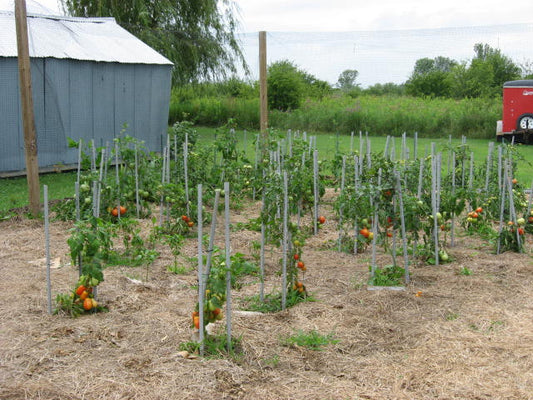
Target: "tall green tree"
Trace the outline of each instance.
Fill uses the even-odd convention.
[[[240,63],[246,72],[248,69],[239,45],[235,32],[238,25],[236,3],[232,0],[61,0],[63,10],[71,16],[92,17],[114,17],[117,23],[162,54],[174,63],[173,74],[173,83],[185,83],[208,79],[225,78],[237,72],[236,63]]]
[[[357,86],[356,80],[358,75],[358,71],[354,69],[347,69],[342,72],[338,77],[337,86],[342,92],[347,92],[353,89]]]
[[[428,58],[419,59],[415,62],[415,66],[413,71],[413,75],[424,75],[436,71],[445,72],[449,72],[457,62],[447,57],[438,56],[432,59]]]
[[[518,79],[521,77],[521,69],[508,57],[502,54],[499,49],[495,49],[487,44],[478,43],[474,45],[474,51],[475,55],[469,65],[463,63],[454,67],[450,74],[453,97],[460,98],[468,97],[472,98],[477,97],[492,97],[501,95],[502,89],[502,85],[507,81]]]
[[[451,84],[449,80],[449,74],[451,70],[457,63],[453,60],[446,57],[439,56],[433,59],[427,58],[418,59],[415,64],[414,70],[405,86],[407,94],[415,96],[432,97],[448,97],[451,93]]]
[[[475,57],[472,61],[472,68],[476,64],[485,63],[489,65],[493,73],[493,86],[497,87],[500,91],[502,85],[507,81],[519,79],[521,75],[521,68],[513,62],[512,59],[502,54],[499,49],[495,49],[487,44],[476,43],[474,46]]]

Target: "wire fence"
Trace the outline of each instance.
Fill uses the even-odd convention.
[[[413,70],[416,60],[423,58],[447,57],[459,62],[469,62],[474,56],[474,44],[479,43],[487,44],[493,48],[498,49],[529,73],[533,72],[532,58],[533,42],[533,23],[499,25],[450,28],[406,30],[338,32],[267,32],[267,60],[268,64],[281,60],[288,60],[293,62],[300,68],[320,79],[335,84],[343,70],[354,69],[359,72],[357,82],[365,87],[378,83],[402,83],[406,81]],[[258,32],[240,34],[243,51],[251,71],[251,79],[258,79],[259,63]]]

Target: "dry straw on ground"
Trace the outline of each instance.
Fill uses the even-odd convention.
[[[329,220],[317,236],[308,239],[303,255],[308,267],[305,282],[316,301],[302,303],[286,311],[264,315],[235,313],[233,332],[241,338],[243,352],[239,357],[223,359],[182,358],[178,345],[191,339],[190,314],[195,304],[195,271],[180,276],[169,272],[166,267],[172,259],[170,252],[162,248],[162,255],[150,268],[147,282],[143,267],[110,267],[105,272],[105,280],[99,291],[100,301],[109,307],[110,312],[72,319],[66,316],[50,316],[46,314],[43,223],[20,218],[0,223],[0,321],[0,399],[432,399],[533,399],[533,264],[530,254],[505,253],[496,257],[486,242],[466,236],[458,238],[456,247],[449,250],[455,261],[440,267],[420,265],[412,267],[412,281],[403,292],[368,291],[364,283],[367,277],[369,254],[349,255],[325,248],[328,241],[337,239],[331,208],[324,206],[324,211]],[[52,270],[53,292],[68,291],[78,277],[75,268],[68,265],[67,237],[70,224],[54,222],[51,226],[52,257],[61,257],[62,267]],[[299,330],[333,334],[338,341],[319,352],[296,346],[284,346],[281,339]],[[250,254],[250,242],[257,239],[256,232],[238,231],[232,233],[233,250]],[[268,253],[267,288],[279,287],[280,279],[276,272],[279,253]],[[236,304],[245,296],[259,292],[257,283],[252,281],[234,294]],[[255,205],[231,216],[234,221],[247,221],[259,208]],[[196,247],[191,239],[184,252],[193,256]],[[472,271],[471,277],[458,274],[463,265]]]

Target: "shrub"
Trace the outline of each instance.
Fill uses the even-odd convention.
[[[268,103],[271,110],[276,110],[285,111],[298,108],[303,100],[304,89],[302,76],[295,65],[289,61],[285,60],[274,63],[269,67],[267,80],[268,90]]]

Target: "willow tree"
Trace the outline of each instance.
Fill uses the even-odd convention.
[[[87,17],[114,17],[117,23],[159,52],[164,55],[174,63],[173,76],[174,83],[184,83],[207,79],[224,78],[237,72],[236,64],[241,63],[243,69],[247,72],[247,66],[240,48],[235,32],[239,22],[235,16],[238,12],[236,4],[233,0],[132,0],[128,1],[106,0],[61,0],[64,12],[72,16]]]

